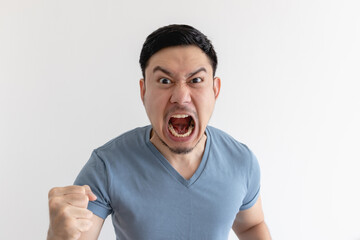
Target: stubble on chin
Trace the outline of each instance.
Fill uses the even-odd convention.
[[[182,154],[187,154],[193,151],[193,150],[200,142],[203,139],[204,135],[203,135],[195,145],[194,147],[190,148],[173,148],[171,147],[162,139],[160,137],[154,129],[152,129],[153,134],[156,134],[157,137],[164,146],[169,149],[172,153],[181,155]]]

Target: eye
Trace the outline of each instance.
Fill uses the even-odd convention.
[[[194,78],[189,82],[194,83],[201,83],[203,80],[199,77],[195,77],[197,78]]]
[[[170,84],[171,82],[172,81],[166,78],[162,78],[158,81],[162,84]]]

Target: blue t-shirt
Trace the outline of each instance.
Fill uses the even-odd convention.
[[[170,164],[150,141],[151,126],[133,129],[112,140],[103,146],[95,150],[75,181],[76,185],[89,185],[97,197],[97,201],[89,202],[88,208],[95,214],[104,219],[111,213],[117,239],[126,240],[163,240],[179,240],[190,239],[223,240],[227,238],[238,210],[245,210],[254,205],[259,195],[260,183],[260,172],[258,163],[255,157],[247,147],[220,130],[208,126],[206,130],[207,137],[205,150],[200,165],[192,177],[188,180],[182,177]]]

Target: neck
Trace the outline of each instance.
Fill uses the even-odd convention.
[[[171,151],[166,147],[165,146],[166,150],[163,154],[170,163],[178,164],[182,163],[187,165],[191,165],[195,162],[201,161],[203,154],[205,150],[207,136],[204,134],[196,145],[190,152],[183,154],[178,154]]]
[[[205,150],[206,142],[207,137],[205,133],[204,134],[194,148],[190,152],[186,153],[175,153],[169,149],[170,148],[161,141],[156,133],[152,132],[150,140],[154,145],[160,152],[168,161],[172,166],[175,169],[186,179],[190,179],[197,169],[200,164]]]

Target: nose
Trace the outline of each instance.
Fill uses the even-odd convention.
[[[185,105],[191,102],[191,96],[189,87],[185,84],[177,84],[173,89],[170,101],[172,103],[176,103],[181,105]]]

